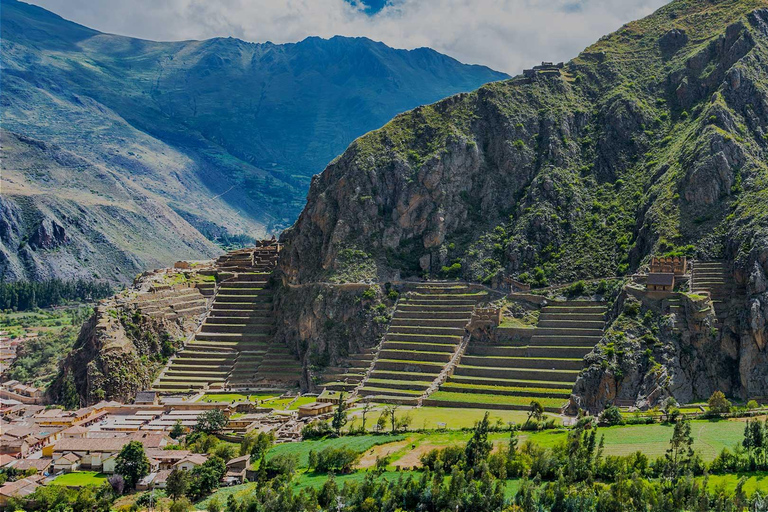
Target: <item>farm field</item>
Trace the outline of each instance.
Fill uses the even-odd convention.
[[[309,453],[311,450],[318,451],[331,447],[337,448],[342,446],[356,451],[362,453],[376,445],[402,440],[406,437],[402,435],[392,435],[385,434],[379,435],[350,436],[337,438],[328,438],[320,440],[310,440],[297,443],[286,443],[277,445],[270,450],[267,455],[267,460],[275,456],[285,454],[296,454],[299,458],[299,467],[307,467]]]
[[[251,394],[229,393],[207,393],[198,399],[197,402],[204,402],[208,403],[215,402],[236,402],[240,401],[245,402],[258,400],[260,401],[274,399],[279,397],[280,393],[257,393]]]
[[[429,400],[462,403],[502,404],[524,408],[528,408],[531,402],[531,398],[523,396],[493,395],[495,394],[468,393],[444,391],[437,391],[429,397]],[[535,398],[546,408],[560,408],[567,400],[560,398],[542,398]]]
[[[482,419],[487,410],[481,409],[460,409],[424,406],[416,408],[404,406],[399,408],[396,414],[398,419],[409,414],[412,420],[410,429],[463,429],[472,428],[476,422]],[[525,422],[528,416],[527,411],[507,410],[494,410],[489,412],[489,418],[492,425],[502,424],[506,425],[510,422],[521,424]],[[373,411],[369,412],[366,418],[366,428],[372,431],[383,406],[379,406]],[[350,409],[348,429],[355,422],[356,426],[360,426],[360,408]],[[556,417],[547,413],[546,417]]]

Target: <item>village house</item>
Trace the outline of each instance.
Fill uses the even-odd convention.
[[[298,410],[298,415],[300,418],[307,417],[313,417],[325,414],[332,412],[333,408],[333,403],[329,402],[318,402],[320,401],[300,406]]]
[[[250,453],[242,456],[231,459],[226,464],[227,470],[224,479],[224,483],[228,485],[235,485],[243,483],[245,479],[247,470],[251,462],[251,458]]]
[[[175,464],[174,467],[177,469],[183,470],[190,471],[196,467],[201,465],[207,461],[208,457],[202,454],[191,454],[186,457]]]
[[[40,485],[39,481],[41,480],[41,476],[34,476],[21,479],[14,482],[9,482],[0,487],[0,509],[5,509],[8,505],[10,498],[19,498],[27,496],[33,493]]]
[[[43,455],[52,457],[55,465],[61,457],[71,453],[79,457],[79,466],[84,469],[97,470],[106,473],[113,473],[117,455],[128,442],[135,441],[140,441],[146,450],[155,449],[160,449],[168,443],[168,439],[162,434],[151,434],[137,433],[118,437],[94,438],[63,438],[54,444],[43,449]],[[156,467],[159,466],[159,462],[150,458],[150,462]]]
[[[25,459],[18,460],[11,466],[18,471],[25,472],[33,468],[41,475],[50,474],[53,462],[51,458],[36,458],[34,459],[31,458]]]
[[[71,451],[55,459],[53,463],[55,473],[63,472],[68,473],[76,471],[80,468],[82,458]]]

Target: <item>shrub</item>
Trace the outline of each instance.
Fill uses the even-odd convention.
[[[732,407],[731,402],[727,400],[724,394],[720,391],[715,391],[711,396],[708,401],[709,409],[712,414],[726,414],[730,412]]]
[[[316,456],[310,458],[310,468],[317,472],[349,473],[362,454],[345,447],[328,447],[316,454]]]
[[[624,423],[621,413],[618,407],[612,406],[603,411],[600,416],[599,420],[601,425],[613,426],[614,425],[620,425]]]
[[[299,461],[297,454],[279,454],[268,460],[266,466],[266,472],[269,479],[284,475],[292,475],[297,469]]]

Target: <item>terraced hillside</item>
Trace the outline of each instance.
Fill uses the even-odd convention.
[[[447,382],[441,385],[439,390],[424,401],[424,405],[489,408],[500,409],[528,409],[532,400],[538,400],[548,412],[558,412],[567,401],[583,363],[583,358],[600,339],[604,328],[606,308],[603,303],[584,301],[564,301],[552,303],[542,308],[537,327],[531,330],[531,335],[508,344],[471,343]]]
[[[486,297],[486,292],[476,292],[466,285],[448,282],[430,282],[417,285],[400,299],[368,379],[364,382],[358,393],[377,401],[416,404],[450,362],[459,349],[466,333],[465,328],[471,319],[474,306]]]
[[[693,264],[691,284],[691,291],[695,293],[704,291],[709,293],[717,316],[717,328],[721,327],[724,321],[729,315],[731,305],[734,300],[743,302],[745,298],[744,290],[735,285],[732,273],[728,270],[724,261],[720,260],[712,261],[697,261]]]
[[[278,245],[233,252],[220,258],[217,265],[221,282],[216,291],[212,306],[202,325],[191,341],[174,357],[155,383],[155,390],[169,392],[184,392],[208,388],[290,387],[296,386],[301,373],[301,366],[285,345],[274,343],[274,319],[272,313],[272,291],[269,286],[269,279],[276,262]]]
[[[326,389],[351,393],[366,377],[375,357],[377,351],[376,347],[371,347],[358,354],[351,354],[346,362],[345,366],[338,366],[326,368],[320,386]]]
[[[202,314],[206,311],[207,300],[202,289],[192,286],[180,286],[176,287],[172,287],[152,293],[140,295],[138,301],[142,313],[154,318],[162,318],[171,320],[180,316],[189,317]]]

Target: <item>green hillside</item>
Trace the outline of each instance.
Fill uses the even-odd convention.
[[[766,217],[766,169],[768,93],[765,1],[677,1],[600,39],[561,69],[489,84],[472,93],[460,95],[402,114],[379,130],[360,138],[313,183],[304,213],[284,238],[292,245],[293,262],[299,281],[330,278],[343,281],[356,268],[366,268],[370,277],[400,275],[458,275],[490,284],[504,274],[538,285],[590,277],[621,275],[633,270],[652,252],[731,258],[745,267],[765,245]]]

